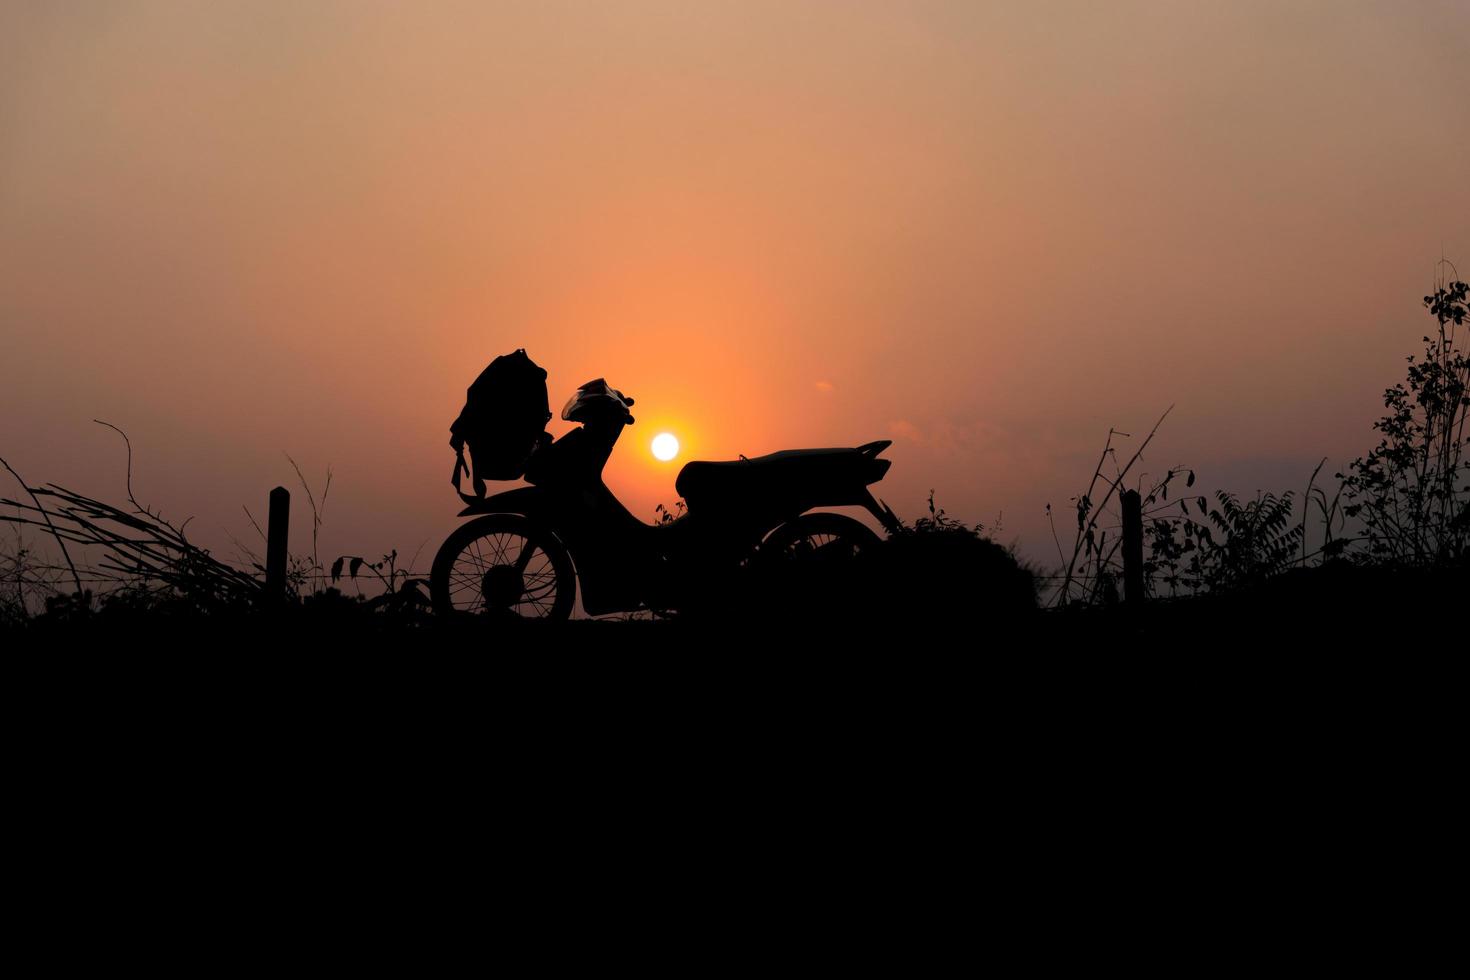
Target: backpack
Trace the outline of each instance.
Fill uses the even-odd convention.
[[[450,445],[456,452],[457,458],[451,482],[464,500],[471,505],[485,497],[485,480],[513,480],[522,477],[529,457],[549,438],[544,429],[551,418],[546,383],[547,372],[534,363],[521,348],[512,353],[496,357],[467,389],[465,405],[451,427]],[[467,444],[470,451],[474,496],[465,495],[460,489],[461,476],[471,468],[466,465],[464,449]]]

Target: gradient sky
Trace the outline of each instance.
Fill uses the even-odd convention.
[[[1382,396],[1431,322],[1420,306],[1442,253],[1470,275],[1470,3],[1439,2],[886,3],[447,3],[0,3],[0,452],[27,477],[119,501],[123,494],[123,446],[95,417],[126,428],[136,449],[135,490],[223,555],[252,534],[241,505],[261,515],[271,486],[296,486],[288,452],[316,484],[333,467],[321,555],[423,551],[421,568],[456,522],[448,431],[468,384],[493,356],[523,346],[548,372],[553,406],[599,375],[638,399],[638,421],[616,451],[607,480],[634,513],[652,520],[682,461],[894,438],[891,474],[876,490],[906,518],[919,516],[930,487],[953,517],[992,522],[1034,558],[1055,557],[1043,511],[1083,489],[1110,425],[1140,436],[1173,403],[1144,470],[1190,464],[1208,487],[1299,490],[1320,457],[1336,467],[1371,448]],[[685,442],[680,461],[656,463],[648,442],[665,428]],[[299,510],[292,549],[310,550]]]

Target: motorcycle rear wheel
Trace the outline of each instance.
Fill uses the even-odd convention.
[[[848,516],[829,512],[817,512],[803,515],[774,529],[761,544],[758,553],[763,563],[780,565],[789,562],[809,563],[852,560],[865,549],[871,548],[881,542],[879,536],[866,525]]]
[[[567,620],[575,602],[576,576],[570,557],[553,533],[518,514],[491,514],[464,523],[446,539],[436,555],[430,573],[430,594],[435,613],[444,616],[486,616],[514,619]]]
[[[881,540],[869,527],[854,519],[840,514],[822,512],[803,515],[774,529],[761,544],[752,563],[751,596],[755,613],[780,620],[813,621],[827,615],[849,613],[862,606],[863,598],[872,591],[863,580],[870,570],[863,565],[863,553],[876,548]]]

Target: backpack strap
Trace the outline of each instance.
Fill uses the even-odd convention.
[[[462,476],[471,470],[466,462],[464,452],[464,438],[455,432],[450,441],[450,445],[456,452],[456,461],[451,481],[457,493],[467,505],[472,506],[484,500],[486,486],[484,481],[477,478],[472,478],[472,487],[475,492],[475,497],[464,493],[461,487]]]

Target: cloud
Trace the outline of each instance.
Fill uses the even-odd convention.
[[[922,432],[912,423],[906,420],[896,420],[889,423],[889,433],[897,439],[923,443],[924,439]]]
[[[1008,432],[995,424],[979,420],[960,422],[942,420],[920,426],[908,420],[896,420],[889,423],[890,433],[897,439],[908,440],[938,451],[968,455],[990,453],[1008,446],[1014,441]]]
[[[917,424],[907,418],[889,421],[888,429],[892,439],[921,447],[940,456],[987,468],[1004,468],[1012,471],[1041,472],[1056,451],[1054,440],[1045,433],[1017,431],[1007,425],[987,420],[926,419]]]
[[[819,380],[815,382],[815,388],[820,392],[824,394],[829,394],[835,389],[831,382],[823,380]]]

